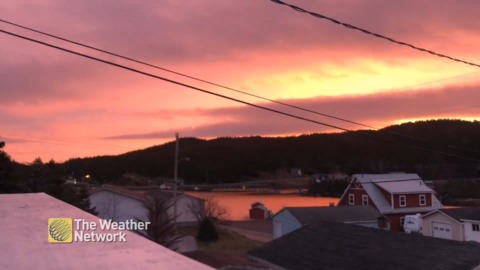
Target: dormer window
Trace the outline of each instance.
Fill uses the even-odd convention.
[[[362,195],[362,205],[369,205],[369,199],[368,195]]]
[[[406,195],[400,195],[399,198],[399,206],[402,207],[406,207]]]
[[[349,201],[349,205],[355,205],[355,195],[353,194],[349,194],[348,199]]]
[[[426,195],[424,194],[420,194],[419,197],[419,205],[421,206],[425,206],[426,204]]]

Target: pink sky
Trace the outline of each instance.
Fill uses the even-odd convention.
[[[157,65],[258,95],[378,127],[419,119],[446,118],[478,119],[480,115],[479,69],[392,44],[294,11],[266,0],[224,1],[124,1],[58,1],[54,0],[28,1],[5,0],[0,2],[0,18],[116,52]],[[284,117],[197,92],[1,34],[0,60],[0,140],[7,141],[6,152],[19,162],[31,162],[37,157],[62,161],[70,158],[121,153],[171,141],[178,130],[181,136],[211,138],[222,136],[279,135],[334,131],[321,126]],[[292,1],[294,4],[397,39],[472,62],[480,63],[480,31],[478,27],[479,1],[390,1],[376,0]],[[361,127],[301,112],[215,87],[64,43],[0,23],[0,28],[97,56],[105,59],[237,98],[350,129],[357,129]]]

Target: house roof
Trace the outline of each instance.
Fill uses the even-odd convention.
[[[125,231],[127,242],[89,243],[76,242],[69,244],[52,244],[47,242],[48,218],[57,217],[67,217],[77,219],[84,219],[89,222],[96,222],[98,227],[98,218],[77,208],[43,193],[33,193],[29,194],[0,194],[0,215],[3,219],[0,223],[0,230],[2,234],[2,241],[0,241],[0,269],[7,269],[101,269],[115,269],[119,270],[142,269],[213,269],[209,267],[159,245],[133,232]],[[111,230],[112,233],[119,232]]]
[[[124,188],[123,187],[109,184],[105,184],[100,187],[91,191],[91,195],[102,191],[107,191],[112,192],[143,201],[146,200],[146,196],[141,192],[139,192]]]
[[[158,189],[146,188],[138,188],[138,187],[134,190],[120,186],[113,185],[109,184],[105,184],[91,192],[93,194],[102,191],[107,191],[117,193],[129,197],[139,200],[144,201],[150,196],[154,195],[159,196],[165,199],[173,199],[174,195],[173,192],[168,192],[162,191]],[[184,196],[192,198],[203,201],[204,200],[187,194],[186,193],[178,192],[176,197]]]
[[[434,195],[434,191],[424,184],[418,174],[400,173],[391,173],[389,174],[356,174],[352,176],[352,181],[346,191],[350,188],[352,184],[355,180],[362,184],[363,188],[378,209],[383,214],[400,213],[406,213],[419,212],[417,213],[427,212],[442,208],[443,206],[439,200]],[[419,207],[397,208],[393,209],[389,201],[384,196],[381,191],[381,189],[394,194],[403,193],[401,194],[416,193],[432,193],[432,206],[424,207]],[[342,200],[346,193],[345,192],[340,200]]]
[[[370,269],[405,269],[418,270],[422,269],[453,270],[472,269],[480,265],[480,243],[461,242],[398,232],[394,232],[340,223],[324,223],[320,225],[307,225],[280,238],[276,239],[248,254],[253,257],[268,262],[286,269]]]
[[[383,215],[378,211],[372,207],[368,206],[341,206],[331,207],[327,206],[325,207],[287,207],[282,210],[278,213],[276,215],[283,211],[289,211],[302,225],[311,224],[318,224],[326,221],[331,222],[347,222],[370,221],[375,221]]]
[[[438,210],[441,212],[457,220],[458,221],[467,220],[471,220],[480,221],[480,207],[462,207],[458,208],[449,208]]]
[[[417,174],[397,173],[392,173],[390,174],[357,174],[352,176],[352,178],[356,178],[359,182],[365,185],[373,183],[388,192],[393,194],[404,193],[433,193],[434,191],[425,184],[421,178]]]

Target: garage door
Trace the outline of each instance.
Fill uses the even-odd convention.
[[[452,233],[451,224],[447,223],[436,222],[432,222],[432,227],[433,237],[441,238],[446,239],[452,239]]]

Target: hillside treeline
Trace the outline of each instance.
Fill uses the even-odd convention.
[[[186,183],[213,183],[243,181],[258,178],[285,176],[293,169],[299,169],[305,174],[344,172],[348,174],[357,173],[383,173],[395,171],[414,172],[427,179],[474,178],[480,176],[480,121],[473,122],[454,120],[432,120],[391,126],[377,131],[368,131],[364,130],[331,134],[312,134],[293,137],[264,138],[259,137],[223,138],[208,140],[192,138],[180,138],[180,157],[188,157],[190,161],[181,161],[179,165],[179,177],[185,179]],[[72,159],[60,165],[65,171],[78,176],[89,174],[103,182],[110,182],[126,173],[133,173],[145,176],[171,178],[173,174],[174,162],[174,141],[165,144],[116,156],[106,156]]]

